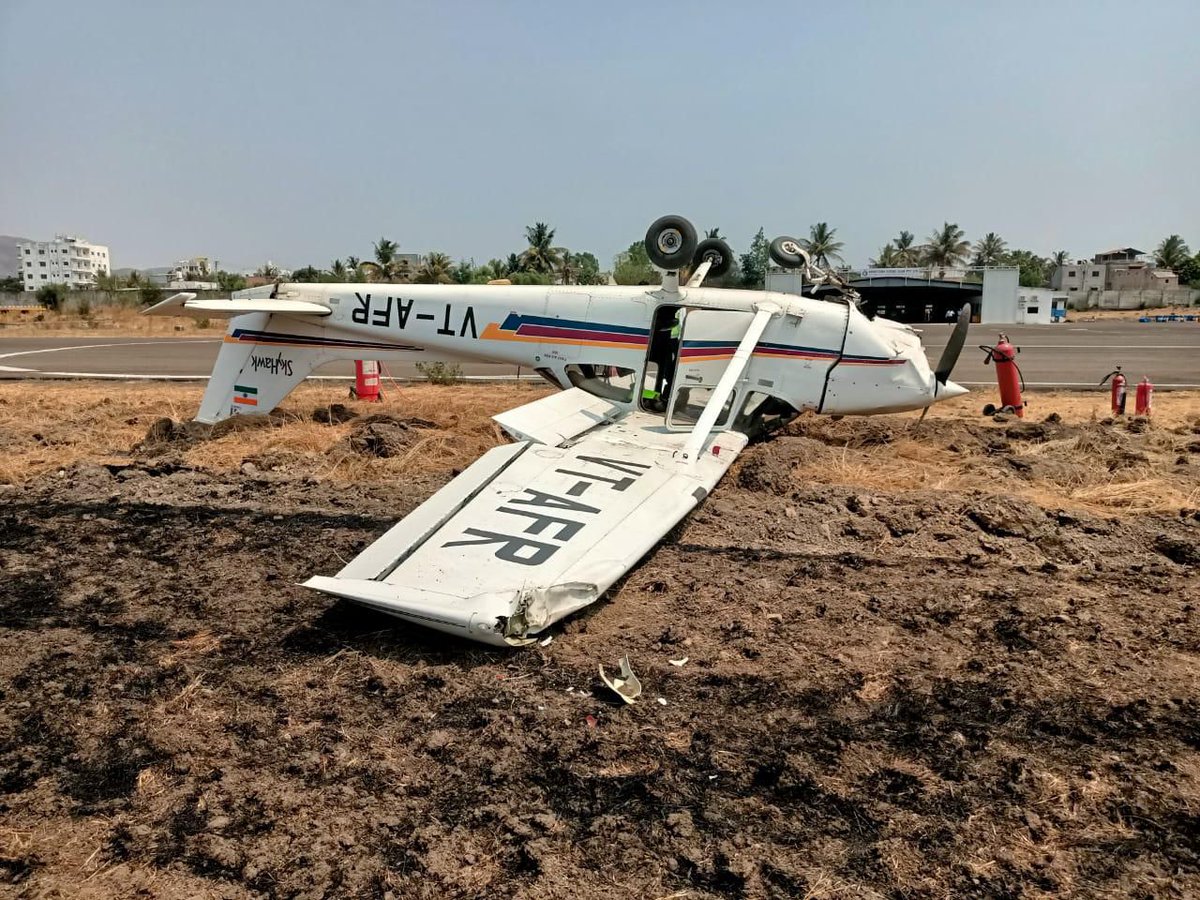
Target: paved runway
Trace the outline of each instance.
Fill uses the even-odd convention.
[[[1092,387],[1119,363],[1134,382],[1147,374],[1158,388],[1200,388],[1200,323],[1138,323],[1127,319],[1045,326],[1017,326],[973,325],[965,348],[954,373],[954,379],[968,386],[995,384],[992,366],[983,364],[984,355],[978,344],[994,344],[1000,331],[1004,330],[1022,351],[1017,360],[1030,387]],[[0,378],[51,378],[74,377],[192,379],[208,377],[221,342],[215,338],[0,338]],[[933,323],[920,327],[931,363],[937,364],[951,327]],[[514,367],[483,364],[465,364],[463,373],[470,378],[513,378],[519,373]],[[335,363],[320,370],[318,377],[345,377],[352,374],[352,363]],[[411,364],[391,364],[388,372],[397,379],[422,378]]]

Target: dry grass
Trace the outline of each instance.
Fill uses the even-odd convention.
[[[89,316],[82,316],[73,311],[60,312],[38,309],[28,310],[0,309],[0,337],[171,337],[218,336],[223,334],[227,323],[225,319],[198,320],[185,318],[141,315],[139,308],[120,305],[105,305],[93,308]]]
[[[443,471],[463,467],[504,439],[489,416],[545,395],[550,389],[532,382],[443,386],[428,385],[392,386],[379,404],[351,404],[342,388],[321,384],[303,384],[270,419],[250,418],[235,420],[221,436],[179,447],[188,463],[216,470],[236,470],[245,460],[267,460],[283,470],[327,478],[362,481],[396,478],[415,471]],[[80,461],[106,463],[126,461],[154,422],[164,417],[186,422],[196,412],[204,387],[197,384],[42,382],[0,382],[0,483],[16,483]],[[404,454],[383,459],[352,454],[343,444],[353,425],[325,425],[312,421],[313,410],[334,403],[350,403],[358,413],[430,420],[439,427],[416,432],[419,436]]]
[[[1037,422],[1055,411],[1067,425],[1092,426],[1046,442],[1012,441],[1004,453],[991,452],[977,430],[995,428],[997,441],[1008,424],[996,424],[977,414],[984,397],[975,394],[938,405],[922,425],[915,414],[888,418],[893,435],[888,443],[857,441],[854,429],[863,427],[863,420],[816,420],[827,444],[819,458],[805,460],[792,471],[797,482],[849,485],[882,492],[937,490],[1001,492],[1024,497],[1045,507],[1074,507],[1111,514],[1172,511],[1200,504],[1200,456],[1186,452],[1200,437],[1191,431],[1200,420],[1200,392],[1159,393],[1153,423],[1144,433],[1132,434],[1121,425],[1101,425],[1108,411],[1106,394],[1056,392],[1033,395],[1028,421]],[[413,440],[396,456],[379,458],[354,452],[346,441],[355,425],[319,425],[311,416],[318,407],[347,401],[340,386],[303,384],[271,419],[237,419],[215,437],[178,444],[178,452],[192,465],[218,471],[235,471],[248,460],[262,469],[339,481],[391,480],[422,473],[459,470],[505,439],[489,416],[545,395],[549,390],[538,384],[421,385],[391,387],[383,404],[357,404],[356,412],[430,420],[436,428],[413,430]],[[186,422],[196,411],[204,387],[198,384],[0,382],[0,483],[17,483],[80,461],[99,463],[128,461],[154,421],[164,417]],[[1114,457],[1130,461],[1112,468]],[[832,440],[844,431],[848,441]]]
[[[919,412],[893,418],[897,433],[888,443],[856,442],[853,438],[844,446],[829,447],[826,455],[797,467],[792,473],[799,481],[857,486],[882,491],[941,490],[998,492],[1021,497],[1045,507],[1076,508],[1106,514],[1175,512],[1200,506],[1200,458],[1186,449],[1200,440],[1200,392],[1162,392],[1155,396],[1154,418],[1143,433],[1130,433],[1127,420],[1108,425],[1108,394],[1097,392],[1050,392],[1033,395],[1025,422],[1037,423],[1055,412],[1065,425],[1090,427],[1062,438],[1040,442],[1013,440],[999,453],[964,427],[995,429],[995,441],[1005,442],[1003,431],[1018,420],[996,423],[978,414],[983,397],[971,394],[932,408],[924,425],[918,423]],[[963,424],[961,435],[946,425]]]

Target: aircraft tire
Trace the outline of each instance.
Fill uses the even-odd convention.
[[[983,407],[982,414],[986,416],[994,416],[997,411],[996,405],[989,403]]]
[[[691,263],[696,248],[697,238],[695,229],[687,219],[681,216],[670,215],[662,217],[654,222],[647,231],[644,244],[649,258],[654,265],[669,271],[681,269]]]
[[[731,249],[725,241],[719,238],[709,238],[702,241],[697,245],[692,261],[693,270],[708,258],[712,263],[707,277],[714,278],[720,277],[730,270],[733,260],[733,254]]]
[[[773,240],[770,245],[769,252],[771,259],[778,265],[786,269],[805,268],[810,262],[810,258],[797,239],[787,236],[780,236]]]

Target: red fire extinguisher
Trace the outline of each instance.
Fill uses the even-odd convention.
[[[379,363],[373,360],[365,361],[355,361],[355,383],[350,392],[352,398],[369,402],[378,402],[382,401],[380,385],[380,374]]]
[[[1100,382],[1101,387],[1110,377],[1112,379],[1111,386],[1111,411],[1114,416],[1121,416],[1125,414],[1127,395],[1127,379],[1121,370],[1121,366],[1117,366],[1114,371],[1107,374]]]
[[[1152,413],[1152,402],[1154,386],[1150,381],[1148,376],[1144,376],[1142,380],[1138,383],[1136,393],[1136,415],[1149,417]]]
[[[1024,386],[1023,376],[1016,362],[1016,354],[1021,351],[1010,343],[1006,334],[1000,334],[998,342],[995,347],[980,345],[980,349],[986,353],[985,364],[994,361],[1002,405],[998,411],[993,404],[988,404],[983,411],[985,415],[991,415],[997,412],[1014,413],[1020,418],[1025,414],[1022,393]]]

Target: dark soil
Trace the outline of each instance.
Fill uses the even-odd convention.
[[[168,452],[178,434],[153,435],[164,454],[123,466],[77,467],[19,488],[0,488],[0,875],[9,893],[32,896],[279,897],[877,897],[1196,896],[1200,893],[1200,578],[1200,520],[1191,512],[1116,520],[988,494],[886,493],[797,483],[787,475],[796,461],[847,443],[842,422],[750,448],[735,473],[607,599],[555,631],[550,645],[508,653],[439,637],[295,586],[312,573],[330,574],[444,482],[442,477],[350,488],[296,476],[213,474],[183,466]],[[628,652],[645,691],[636,706],[613,703],[596,676]],[[1045,439],[1054,422],[991,431],[995,445]],[[367,425],[379,446],[402,445],[414,422]],[[857,445],[889,444],[896,426],[884,421],[864,425]],[[964,441],[931,420],[928,440]]]

